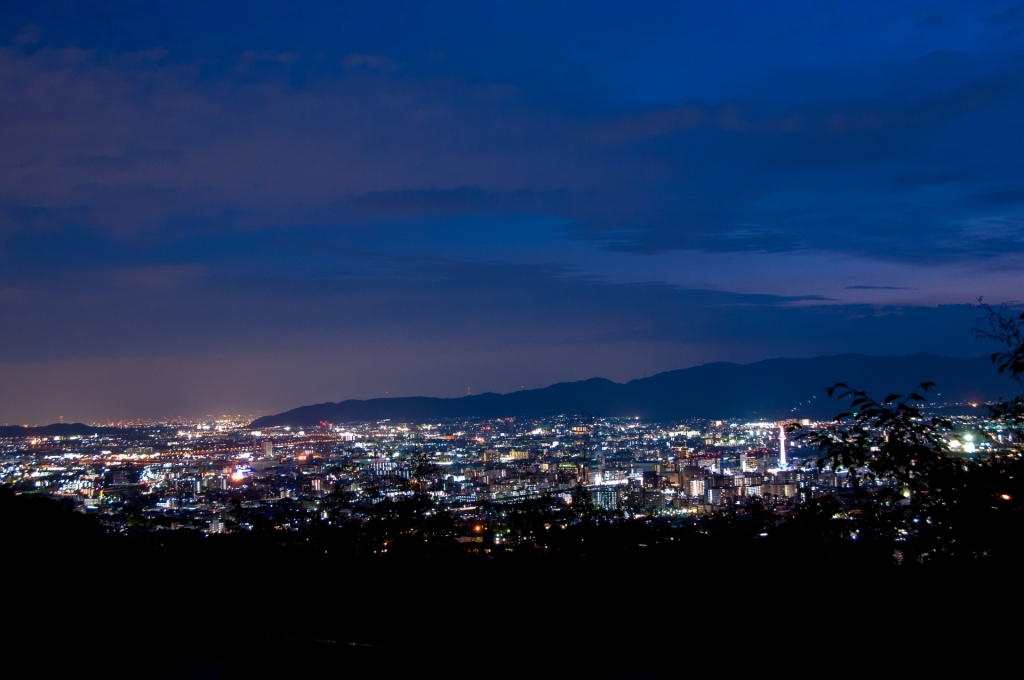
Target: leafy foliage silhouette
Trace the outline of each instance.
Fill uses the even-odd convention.
[[[919,561],[938,558],[1018,557],[1024,528],[1021,500],[1023,474],[1021,425],[1024,421],[1024,394],[988,406],[989,426],[972,433],[993,446],[972,456],[953,451],[949,443],[958,433],[956,425],[948,418],[924,415],[921,408],[934,384],[925,381],[907,395],[891,394],[879,401],[843,382],[827,388],[828,396],[849,400],[849,410],[836,416],[830,427],[812,431],[797,425],[789,427],[799,439],[819,449],[818,467],[846,472],[857,499],[847,507],[834,500],[808,499],[792,521],[821,524],[821,508],[828,504],[834,510],[833,519],[847,522],[852,539],[891,540],[896,554],[901,559],[908,547]],[[1024,389],[1024,316],[981,304],[988,314],[974,330],[979,337],[1000,342],[1005,349],[991,355],[1000,373],[1009,373]],[[825,536],[830,532],[822,525],[820,530]]]

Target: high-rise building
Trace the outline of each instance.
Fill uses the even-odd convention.
[[[786,455],[786,450],[785,445],[786,441],[785,430],[785,424],[780,424],[779,429],[779,437],[780,449],[779,464],[781,468],[786,468],[788,465]]]
[[[616,509],[620,503],[620,491],[618,486],[602,486],[594,488],[588,490],[592,502],[595,506],[606,509]]]
[[[273,457],[273,441],[269,440],[265,440],[263,446],[264,456],[268,458]]]
[[[741,471],[745,473],[748,472],[756,472],[758,468],[758,462],[757,457],[752,450],[744,453],[740,455]]]
[[[705,484],[704,479],[691,479],[688,483],[688,492],[690,497],[699,497],[704,495],[705,489]]]

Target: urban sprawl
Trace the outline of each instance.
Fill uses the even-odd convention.
[[[516,543],[514,533],[493,530],[491,523],[509,505],[540,498],[567,508],[575,504],[625,517],[656,516],[685,521],[755,503],[782,517],[812,495],[849,493],[846,471],[818,468],[816,448],[804,445],[792,430],[812,431],[828,424],[807,421],[751,422],[709,420],[651,423],[636,419],[563,416],[536,420],[506,419],[410,424],[388,422],[254,430],[247,419],[139,426],[103,435],[0,438],[0,481],[17,493],[51,495],[73,503],[79,511],[98,517],[111,532],[148,532],[187,529],[208,534],[244,532],[253,528],[246,517],[288,517],[272,527],[283,532],[298,530],[299,525],[365,522],[379,503],[416,498],[457,517],[466,532],[457,539],[479,549],[481,543]],[[998,445],[1002,437],[985,418],[967,416],[954,418],[957,429],[949,435],[951,450],[970,457]]]

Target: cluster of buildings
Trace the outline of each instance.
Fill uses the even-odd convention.
[[[815,450],[786,435],[786,423],[708,420],[650,423],[634,419],[561,416],[543,419],[466,420],[424,424],[383,422],[258,430],[231,420],[140,427],[69,436],[20,436],[0,439],[0,482],[20,493],[46,494],[71,500],[81,511],[99,516],[113,530],[190,528],[213,534],[238,529],[237,507],[271,511],[277,506],[301,509],[308,521],[359,520],[363,510],[381,502],[415,497],[458,512],[541,498],[631,514],[697,515],[756,501],[776,512],[786,513],[807,494],[826,493],[848,486],[844,471],[818,470]],[[955,442],[960,448],[974,450],[970,434]],[[822,425],[802,420],[805,431]]]

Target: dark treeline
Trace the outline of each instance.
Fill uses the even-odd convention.
[[[862,662],[897,645],[911,645],[915,668],[923,672],[962,663],[980,670],[997,663],[1017,632],[1000,617],[1020,611],[1015,580],[1021,562],[1011,550],[976,559],[895,562],[885,526],[872,535],[879,513],[853,513],[841,521],[832,500],[812,500],[781,524],[757,509],[717,515],[698,525],[675,525],[659,518],[627,519],[595,513],[573,522],[566,508],[543,502],[494,509],[501,529],[542,534],[541,548],[527,542],[509,550],[468,549],[450,538],[458,519],[415,500],[378,503],[370,521],[283,533],[257,524],[251,532],[209,536],[182,530],[110,536],[95,520],[45,499],[17,497],[6,491],[1,496],[7,610],[19,628],[7,642],[65,664],[90,658],[109,677],[295,677],[324,673],[334,676],[412,677],[458,669],[501,676],[582,674],[591,677],[678,677],[681,668],[710,673],[725,662],[756,667],[859,637],[856,654]],[[848,537],[854,524],[862,534],[856,542]],[[969,620],[969,634],[953,625]]]
[[[110,536],[95,520],[45,499],[17,497],[6,491],[1,496],[7,608],[19,626],[12,639],[49,659],[91,659],[110,677],[299,677],[305,674],[404,677],[468,668],[498,676],[586,674],[592,677],[677,677],[682,663],[692,671],[713,672],[724,659],[754,667],[851,636],[867,637],[857,653],[865,658],[898,644],[913,644],[916,669],[937,669],[952,663],[995,664],[1017,629],[1001,624],[1000,613],[1019,611],[1013,580],[1021,562],[1009,551],[969,560],[895,562],[885,529],[871,535],[877,512],[836,520],[832,501],[815,499],[781,524],[757,509],[717,515],[700,524],[680,525],[657,518],[629,519],[594,512],[574,522],[567,509],[545,501],[493,509],[502,520],[486,530],[536,532],[544,541],[507,550],[469,548],[450,539],[458,519],[415,500],[378,503],[370,520],[329,528],[319,525],[283,534],[258,523],[251,532],[209,536],[182,530]],[[951,638],[965,634],[949,627],[961,617],[970,622],[969,638],[947,647]],[[975,657],[982,638],[987,655]],[[862,538],[848,538],[855,523]]]

